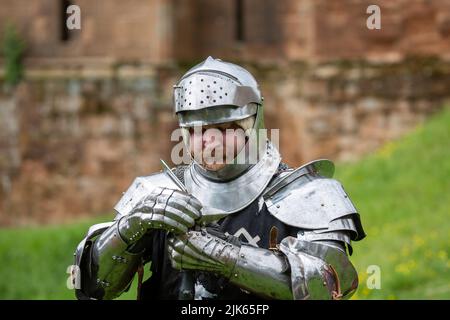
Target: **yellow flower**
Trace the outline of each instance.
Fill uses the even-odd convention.
[[[362,291],[362,293],[364,296],[368,296],[370,294],[370,290],[366,287],[364,287]]]
[[[362,283],[364,283],[367,277],[368,276],[366,272],[362,272],[358,273],[359,282]]]
[[[409,256],[410,252],[410,249],[406,246],[404,246],[401,250],[401,255],[405,257],[408,256]]]
[[[382,158],[386,159],[390,157],[395,150],[396,148],[396,144],[393,142],[388,142],[381,147],[378,152],[379,157]]]
[[[440,250],[437,255],[439,259],[444,260],[448,259],[447,258],[447,252],[443,250]]]
[[[417,266],[417,265],[416,261],[412,260],[410,260],[408,261],[400,264],[395,267],[395,271],[398,273],[401,273],[407,275],[411,273]]]
[[[420,247],[425,244],[425,240],[422,238],[416,235],[414,235],[413,240],[415,246]]]

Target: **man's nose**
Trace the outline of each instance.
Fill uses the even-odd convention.
[[[203,132],[202,136],[203,146],[214,143],[217,143],[223,139],[224,133],[222,130],[215,130],[213,133],[210,129],[209,133],[208,130],[205,132]]]

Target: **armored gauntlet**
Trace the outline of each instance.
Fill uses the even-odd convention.
[[[357,275],[343,248],[326,242],[307,242],[295,237],[286,237],[279,245],[280,250],[272,250],[255,247],[248,245],[233,243],[219,236],[215,236],[205,231],[201,232],[189,231],[188,233],[174,237],[169,241],[169,256],[172,262],[172,266],[177,269],[198,270],[219,274],[229,279],[232,284],[265,298],[280,299],[346,299],[350,297],[357,287]]]
[[[142,237],[149,229],[163,229],[176,234],[187,232],[188,228],[193,227],[196,220],[200,217],[202,205],[196,198],[181,191],[158,187],[137,204],[130,214],[123,217],[119,220],[119,232],[121,236],[127,243],[132,244]]]
[[[78,246],[76,254],[76,265],[80,267],[81,273],[81,288],[77,290],[77,297],[81,299],[93,298],[98,299],[112,299],[120,295],[130,284],[136,271],[140,264],[146,245],[146,233],[152,229],[162,229],[177,234],[185,232],[195,224],[195,220],[200,217],[201,204],[197,199],[182,192],[170,189],[158,187],[136,205],[132,211],[115,222],[91,227],[87,236]]]
[[[177,269],[200,270],[219,274],[225,277],[238,286],[267,298],[284,299],[292,299],[292,293],[290,289],[290,278],[287,272],[289,265],[284,255],[265,249],[257,248],[251,246],[240,244],[238,240],[231,241],[222,235],[216,234],[214,235],[203,230],[203,232],[191,231],[187,233],[173,238],[169,242],[169,255],[172,261],[172,266]]]

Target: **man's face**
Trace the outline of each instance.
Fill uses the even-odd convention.
[[[189,150],[193,158],[207,170],[216,171],[221,169],[226,166],[227,163],[232,163],[233,160],[245,146],[246,142],[245,131],[234,122],[229,122],[227,123],[217,124],[206,126],[193,127],[189,128]]]

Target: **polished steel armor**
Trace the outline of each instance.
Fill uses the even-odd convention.
[[[268,141],[262,153],[263,154],[259,162],[252,166],[245,172],[236,178],[225,183],[224,182],[210,179],[198,171],[199,166],[195,164],[191,165],[185,172],[184,178],[187,190],[197,198],[204,205],[215,208],[221,211],[225,214],[230,214],[239,211],[247,206],[256,199],[261,196],[275,173],[280,163],[281,159],[278,150]]]
[[[198,172],[209,179],[218,181],[231,180],[239,176],[255,163],[264,151],[263,147],[265,139],[263,135],[264,121],[263,114],[262,97],[257,83],[253,76],[245,69],[235,64],[208,57],[205,61],[189,70],[174,87],[174,99],[175,111],[178,116],[180,128],[236,121],[251,117],[255,118],[252,137],[247,144],[231,163],[226,167],[216,171],[205,170],[193,160],[193,164]],[[258,145],[257,156],[249,157],[246,151],[249,144]],[[240,159],[239,163],[235,163],[235,159]]]
[[[143,237],[149,230],[158,229],[167,233],[167,254],[173,268],[218,274],[238,288],[261,297],[279,299],[348,299],[358,286],[357,274],[348,257],[352,252],[352,241],[362,240],[365,236],[358,212],[340,183],[333,179],[334,166],[331,161],[323,159],[314,161],[295,169],[280,170],[281,157],[276,147],[258,133],[256,137],[258,147],[255,157],[243,156],[244,162],[235,161],[241,154],[221,170],[209,171],[193,160],[182,172],[181,179],[187,192],[181,191],[179,182],[162,172],[136,178],[115,207],[117,214],[114,222],[93,226],[77,248],[75,263],[81,268],[82,288],[77,290],[77,298],[113,299],[128,288],[135,272],[142,261]],[[207,125],[253,118],[253,130],[264,129],[263,100],[256,81],[251,74],[240,66],[209,57],[186,73],[174,87],[174,104],[180,127],[185,128],[201,125]],[[272,219],[297,231],[295,235],[285,237],[274,246],[262,248],[210,231],[207,227],[212,221],[233,218],[257,201],[259,210],[264,207]],[[217,295],[207,291],[203,285],[195,283],[195,298],[213,298]]]
[[[222,106],[231,106],[244,108],[251,103],[262,104],[262,98],[256,81],[252,75],[245,69],[237,65],[208,57],[205,61],[190,69],[180,80],[174,87],[174,98],[175,112],[180,115],[181,114],[208,108],[220,107],[217,109],[228,110],[222,108]],[[216,118],[207,119],[200,118],[202,124],[218,123]],[[244,117],[248,117],[256,113],[256,110],[248,109]],[[232,117],[225,121],[231,121],[242,119],[244,116],[240,115],[236,118]],[[191,125],[180,120],[180,126]]]

